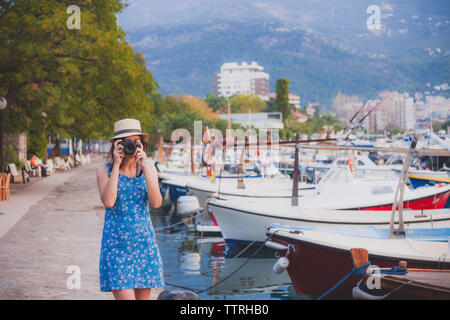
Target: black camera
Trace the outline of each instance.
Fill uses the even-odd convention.
[[[125,155],[133,155],[139,146],[137,142],[130,140],[126,140],[119,143],[119,144],[123,146],[123,150]]]

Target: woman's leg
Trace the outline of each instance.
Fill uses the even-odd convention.
[[[135,289],[135,292],[136,300],[150,300],[150,296],[151,290],[152,289],[146,288],[142,289]]]
[[[112,290],[113,295],[116,300],[136,300],[136,297],[134,289],[123,289],[121,290]]]

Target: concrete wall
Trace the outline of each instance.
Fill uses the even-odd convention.
[[[3,145],[5,149],[7,145],[11,145],[15,149],[19,156],[19,160],[22,161],[26,161],[27,159],[27,138],[26,133],[23,133],[19,134],[4,134],[3,139]]]

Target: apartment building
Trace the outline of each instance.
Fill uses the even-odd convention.
[[[220,73],[214,75],[214,84],[215,94],[218,96],[230,97],[235,94],[253,94],[260,97],[268,96],[269,90],[269,74],[262,71],[264,68],[253,61],[249,65],[246,61],[239,64],[235,62],[228,63],[224,63],[221,68]]]

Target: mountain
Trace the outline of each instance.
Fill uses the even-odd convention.
[[[415,0],[398,0],[381,4],[381,30],[374,32],[367,30],[366,19],[370,16],[366,12],[368,4],[374,1],[358,0],[338,1],[279,0],[275,3],[264,0],[230,1],[225,3],[217,0],[192,0],[188,1],[168,0],[162,6],[152,1],[134,0],[131,6],[124,10],[120,17],[120,24],[127,32],[127,40],[146,57],[149,69],[153,72],[163,94],[175,93],[202,96],[213,91],[213,76],[224,62],[257,61],[270,75],[271,91],[275,90],[275,79],[286,77],[291,79],[291,92],[301,95],[303,105],[308,101],[318,101],[327,106],[338,91],[369,97],[384,89],[404,90],[412,93],[416,90],[425,91],[434,86],[450,81],[448,8],[441,5],[444,1],[430,0],[431,7],[425,7]],[[125,14],[135,23],[128,23]]]
[[[210,22],[219,20],[234,21],[242,21],[269,20],[275,18],[269,13],[251,4],[244,0],[228,0],[225,2],[221,0],[164,0],[164,2],[159,1],[139,0],[128,0],[129,6],[121,13],[119,18],[121,27],[126,31],[154,25],[165,26]]]
[[[253,1],[255,6],[268,12],[279,19],[314,30],[332,40],[336,44],[348,47],[360,52],[385,55],[428,55],[426,48],[440,49],[448,54],[450,49],[450,39],[449,35],[450,27],[449,17],[450,13],[450,6],[448,0],[398,0],[384,1],[362,0],[279,0],[275,1],[265,0]],[[372,13],[367,13],[368,8],[373,5],[379,6],[380,12],[381,29],[376,31],[369,31],[367,27],[367,20]]]

